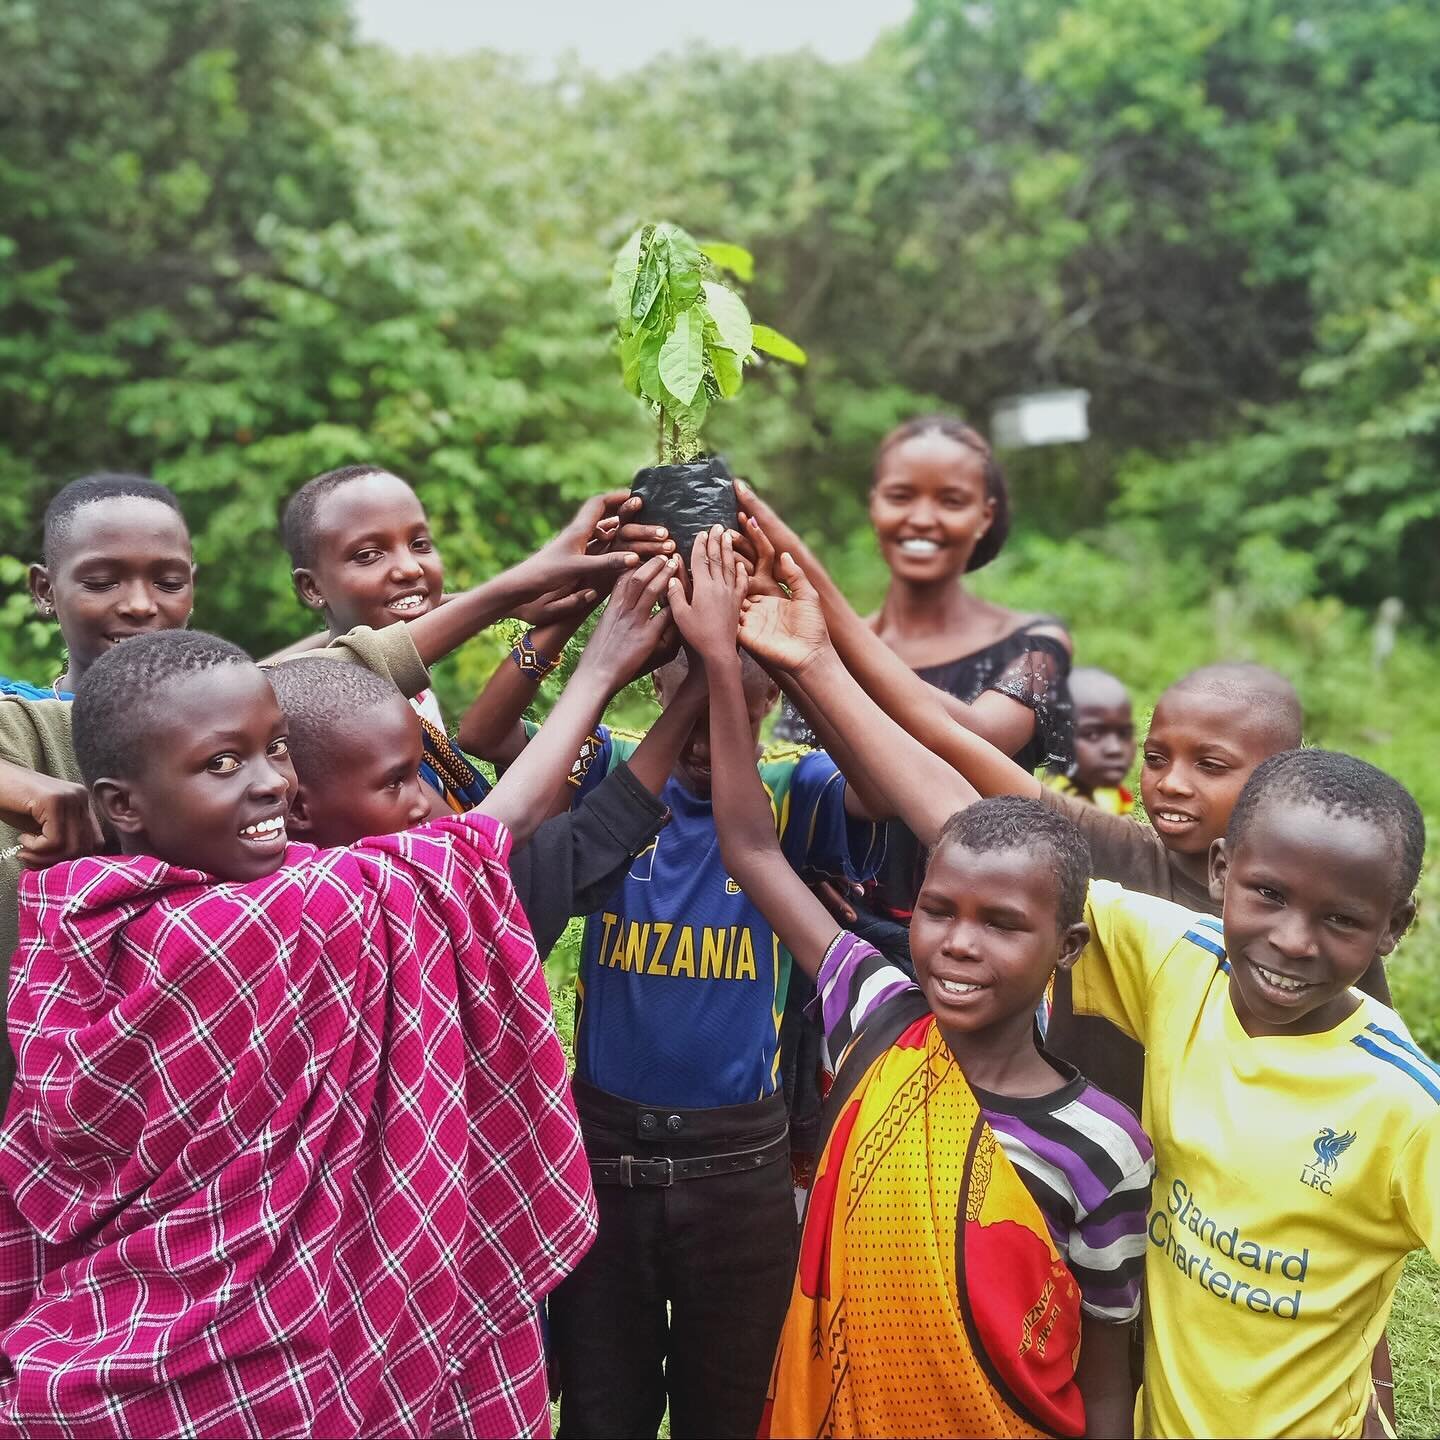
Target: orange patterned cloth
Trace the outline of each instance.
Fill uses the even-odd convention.
[[[999,1146],[931,1014],[915,1019],[868,1065],[838,1108],[819,1165],[804,1224],[799,1268],[780,1341],[761,1436],[1078,1436],[1084,1433],[1084,1407],[1074,1376],[1080,1336],[1080,1290],[1052,1242],[1040,1210]]]

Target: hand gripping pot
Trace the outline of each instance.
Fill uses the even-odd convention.
[[[737,531],[737,509],[732,476],[723,458],[716,456],[684,463],[644,468],[635,475],[631,493],[642,497],[643,503],[639,518],[645,523],[665,526],[676,543],[678,552],[687,561],[696,536],[717,523]]]

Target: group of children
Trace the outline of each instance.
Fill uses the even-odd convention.
[[[63,631],[68,666],[49,688],[9,681],[0,704],[0,895],[14,1079],[0,1132],[0,1434],[510,1435],[547,1433],[557,1385],[562,1435],[654,1435],[668,1406],[672,1435],[1362,1435],[1387,1427],[1385,1321],[1405,1254],[1440,1242],[1440,1075],[1387,1004],[1382,963],[1412,920],[1425,825],[1402,785],[1354,757],[1301,747],[1301,708],[1284,678],[1251,665],[1207,666],[1164,692],[1142,745],[1141,793],[1151,829],[1127,815],[1134,729],[1124,688],[1101,671],[1074,672],[1075,767],[1040,779],[964,724],[875,634],[780,515],[742,485],[740,531],[702,534],[686,556],[620,492],[595,498],[535,556],[452,597],[422,505],[403,479],[363,465],[315,477],[293,496],[282,522],[298,594],[327,632],[259,665],[227,641],[187,629],[196,581],[183,517],[168,490],[138,476],[89,476],[51,503],[31,592]],[[828,1087],[802,1223],[796,1227],[782,1034],[792,967],[812,979]],[[929,848],[904,947],[876,948],[816,895],[873,881],[892,819]],[[532,625],[451,734],[429,690],[428,666],[507,614]],[[584,915],[572,1076],[557,1037],[540,962],[572,916]],[[612,695],[649,671],[663,711],[643,738],[600,723]],[[604,611],[544,725],[523,719],[566,643],[600,601]],[[761,726],[782,692],[824,748],[760,748]]]

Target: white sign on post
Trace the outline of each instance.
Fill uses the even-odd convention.
[[[1072,389],[1037,392],[1005,398],[997,402],[992,412],[991,433],[997,447],[1013,449],[1056,444],[1081,442],[1089,438],[1088,411],[1089,394],[1086,390]]]

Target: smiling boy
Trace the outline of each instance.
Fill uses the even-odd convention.
[[[1211,857],[1211,892],[1223,908],[1223,923],[1097,881],[1085,912],[1093,938],[1072,974],[1075,1010],[1106,1017],[1145,1046],[1144,1120],[1156,1141],[1157,1197],[1148,1222],[1144,1427],[1152,1435],[1361,1435],[1376,1401],[1369,1369],[1407,1252],[1440,1242],[1440,1068],[1414,1046],[1395,1011],[1354,988],[1376,958],[1390,953],[1414,916],[1413,892],[1424,850],[1424,822],[1412,797],[1392,778],[1353,757],[1320,750],[1291,750],[1262,762],[1247,781]]]
[[[285,814],[296,787],[282,712],[266,676],[236,647],[201,633],[171,632],[128,640],[91,666],[74,701],[75,750],[98,807],[121,840],[123,856],[79,859],[24,877],[21,947],[10,1011],[20,1062],[9,1120],[0,1138],[0,1431],[90,1434],[528,1434],[548,1431],[547,1391],[537,1305],[592,1239],[594,1203],[543,974],[506,871],[513,838],[526,839],[612,689],[619,657],[583,657],[546,730],[475,812],[329,851],[289,842]]]

